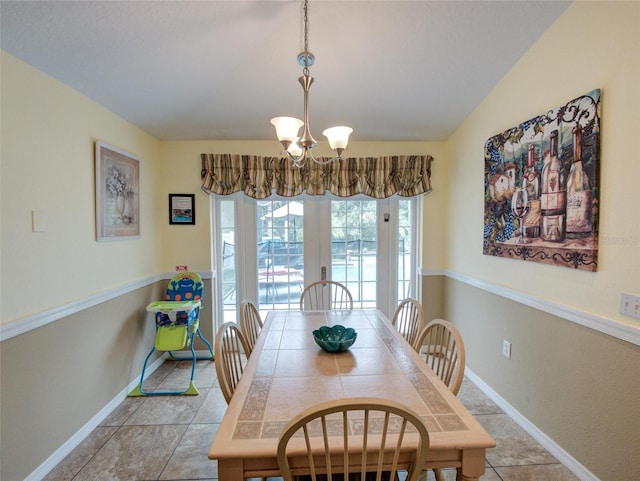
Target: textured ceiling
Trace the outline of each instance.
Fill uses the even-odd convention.
[[[276,138],[269,119],[281,115],[302,117],[303,95],[297,79],[302,73],[295,59],[302,48],[302,1],[2,1],[0,13],[0,42],[3,50],[63,82],[162,140],[255,140]],[[310,93],[310,128],[318,141],[325,127],[347,124],[355,129],[351,140],[410,141],[445,141],[517,61],[571,3],[562,1],[310,1],[309,49],[317,57],[311,73],[315,80]]]

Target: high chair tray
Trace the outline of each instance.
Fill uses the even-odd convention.
[[[161,312],[169,314],[170,313],[182,311],[190,311],[201,306],[201,301],[197,300],[198,301],[155,301],[151,303],[147,306],[146,310],[150,312]]]

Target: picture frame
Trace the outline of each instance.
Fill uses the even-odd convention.
[[[484,205],[484,223],[483,254],[595,272],[598,264],[598,238],[600,182],[600,142],[601,90],[595,89],[552,109],[534,117],[488,139],[485,144]]]
[[[100,141],[97,141],[95,146],[96,240],[101,241],[123,240],[140,238],[140,160],[132,154]]]
[[[169,194],[169,223],[173,225],[195,225],[196,220],[195,213],[195,194]]]

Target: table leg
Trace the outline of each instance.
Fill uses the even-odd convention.
[[[236,459],[225,459],[223,460],[218,460],[218,479],[228,481],[244,481],[244,475],[243,464],[242,460]]]
[[[462,466],[457,469],[456,481],[478,481],[485,471],[485,449],[476,449],[474,450],[464,450],[462,457]]]

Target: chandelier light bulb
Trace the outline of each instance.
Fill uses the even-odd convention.
[[[276,117],[271,120],[271,122],[274,126],[276,130],[276,134],[279,141],[288,143],[292,142],[298,138],[298,133],[300,129],[304,124],[302,120],[291,117]]]
[[[343,126],[335,126],[327,129],[323,131],[323,135],[327,137],[331,149],[336,151],[339,149],[343,150],[347,147],[350,135],[353,131],[353,129],[349,127]]]
[[[302,147],[299,143],[299,137],[296,137],[286,150],[287,150],[288,153],[297,158],[302,156],[303,151]]]

